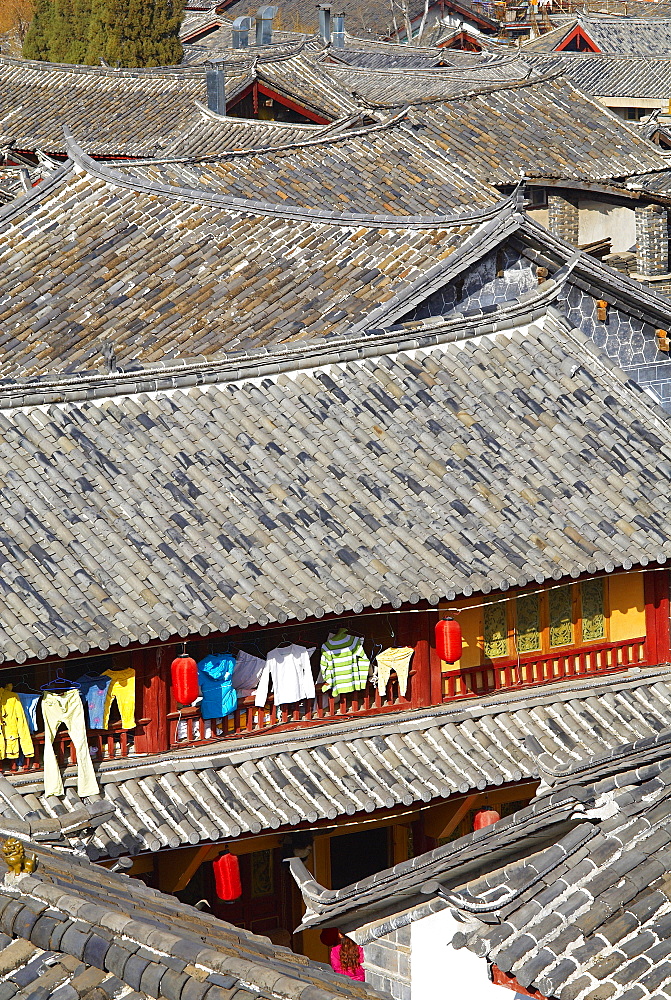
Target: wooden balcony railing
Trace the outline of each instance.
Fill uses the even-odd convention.
[[[138,734],[141,742],[142,731],[148,720],[140,720],[133,731],[123,730],[120,723],[113,724],[106,730],[89,730],[87,736],[88,743],[94,763],[107,760],[126,758],[135,754],[135,739]],[[2,767],[5,772],[16,773],[24,773],[41,770],[43,763],[44,733],[33,733],[32,738],[35,753],[33,757],[14,760],[7,759],[2,761]],[[61,768],[74,765],[77,761],[76,751],[68,733],[65,729],[61,729],[56,735],[54,742],[54,749],[57,760]]]
[[[288,729],[316,723],[341,720],[412,707],[413,678],[417,672],[410,669],[406,694],[400,694],[397,677],[393,671],[385,692],[381,695],[371,684],[361,691],[335,697],[317,685],[317,697],[289,705],[275,706],[271,697],[267,705],[262,708],[255,707],[253,697],[240,700],[235,712],[223,720],[202,720],[198,706],[169,713],[170,746],[174,748],[195,745],[231,736],[258,734],[273,729]]]
[[[519,662],[510,660],[500,664],[493,663],[463,669],[458,672],[445,674],[443,680],[443,702],[449,702],[461,699],[481,696],[500,691],[548,684],[559,680],[621,671],[633,666],[647,665],[644,637],[593,647],[566,648],[549,654],[522,657]]]

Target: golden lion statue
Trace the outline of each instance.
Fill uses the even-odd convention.
[[[4,843],[2,847],[2,854],[10,872],[16,875],[23,873],[31,873],[35,871],[37,861],[35,856],[30,857],[26,857],[25,850],[22,844],[15,838],[9,838]]]

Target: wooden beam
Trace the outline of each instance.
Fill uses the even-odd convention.
[[[475,807],[481,797],[481,792],[467,796],[459,802],[453,804],[451,810],[439,806],[440,813],[437,809],[435,815],[425,817],[424,826],[426,834],[437,839],[443,839],[449,836],[456,828],[469,811]]]
[[[209,845],[163,853],[159,852],[156,857],[158,869],[159,885],[161,891],[168,893],[175,893],[185,889],[202,863],[215,858],[223,851],[223,845]]]

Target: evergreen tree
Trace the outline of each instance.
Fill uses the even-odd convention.
[[[179,36],[183,10],[183,0],[92,0],[92,10],[85,62],[96,65],[102,58],[111,65],[134,67],[152,67],[177,64],[181,61],[183,52]]]
[[[25,38],[22,51],[25,58],[39,60],[50,60],[51,37],[53,17],[53,6],[50,0],[36,0],[34,16]]]
[[[183,54],[179,36],[183,10],[183,0],[36,0],[34,17],[23,46],[23,57],[49,61],[98,65],[102,59],[113,66],[150,67],[179,64]]]

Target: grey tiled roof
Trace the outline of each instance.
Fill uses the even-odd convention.
[[[366,1000],[384,996],[363,983],[353,981],[268,940],[199,911],[126,876],[90,864],[88,860],[42,847],[36,850],[38,865],[33,875],[7,876],[0,885],[0,973],[4,1000],[47,1000],[104,1000],[121,995],[138,1000],[161,997],[165,1000],[322,1000]]]
[[[671,91],[671,58],[659,56],[653,57],[626,54],[570,53],[566,52],[545,54],[539,54],[523,51],[523,60],[540,73],[559,70],[568,77],[575,86],[589,95],[601,97],[629,97],[641,99],[666,99]]]
[[[671,704],[671,675],[667,667],[618,676],[617,684],[599,677],[554,684],[551,691],[540,689],[506,693],[461,704],[326,725],[310,731],[232,740],[164,757],[139,758],[103,763],[97,769],[103,799],[96,808],[113,807],[117,816],[98,825],[87,849],[92,858],[132,854],[264,832],[386,808],[405,807],[537,776],[537,764],[524,738],[533,735],[549,760],[561,763],[576,761],[597,748],[608,750],[627,740],[654,735],[665,726]],[[36,817],[53,817],[53,799],[45,800],[40,773],[12,778],[15,788],[0,800],[0,820],[11,829],[18,811],[30,808]],[[316,909],[320,921],[346,915],[350,909],[349,891],[327,892]],[[76,767],[66,772],[61,822],[83,810],[76,792]],[[355,888],[355,905],[381,906],[386,885],[373,880]],[[417,878],[406,880],[409,893],[417,895]]]
[[[488,54],[477,56],[458,66],[430,69],[418,69],[410,67],[373,69],[351,65],[328,63],[322,64],[333,80],[371,107],[400,107],[410,104],[431,101],[446,101],[458,96],[476,91],[503,88],[510,84],[528,79],[533,71],[525,62],[512,55]]]
[[[489,197],[490,208],[477,211],[442,210],[440,214],[392,216],[386,208],[377,214],[347,211],[347,203],[337,198],[322,208],[294,209],[281,203],[236,198],[205,189],[163,188],[78,157],[79,168],[67,164],[27,195],[0,211],[0,316],[4,325],[0,340],[2,372],[7,376],[57,369],[74,371],[101,365],[104,342],[111,341],[119,364],[219,355],[224,350],[240,350],[317,335],[326,336],[348,323],[375,324],[375,313],[399,296],[436,280],[467,247],[469,234],[482,243],[492,231],[510,224],[511,207],[502,212]],[[28,275],[40,273],[40,294],[50,298],[35,318],[36,285]],[[25,239],[20,273],[13,269],[15,239]],[[52,265],[43,270],[43,254],[52,253]],[[258,246],[263,246],[263,262],[258,259]]]
[[[516,852],[533,853],[533,844],[558,838],[557,830],[575,816],[577,803],[589,808],[590,795],[579,788],[596,777],[587,770],[564,780],[558,788],[542,786],[530,805],[492,827],[459,839],[351,885],[333,891],[320,886],[298,862],[291,862],[307,908],[301,927],[336,926],[346,929],[357,928],[395,916],[410,914],[427,901],[421,886],[433,879],[450,888],[464,885],[483,871],[494,871]],[[512,704],[507,714],[472,716],[473,735],[488,742],[494,753],[518,755],[520,745],[527,753],[532,742],[545,751],[544,761],[563,770],[607,749],[598,776],[605,783],[614,773],[648,765],[670,755],[671,735],[667,727],[666,703],[670,692],[666,683],[626,682],[622,685],[592,683],[592,688],[575,698],[567,685],[556,703],[548,692],[538,694],[516,713]],[[514,941],[514,928],[496,923],[492,929],[498,950]],[[638,758],[633,761],[621,749],[621,740],[639,741]],[[520,982],[540,988],[545,995],[557,996],[554,990],[547,991],[531,980]],[[525,777],[539,772],[522,762]],[[425,748],[433,745],[430,730],[424,737]],[[477,928],[473,941],[483,936],[487,929]],[[470,759],[470,748],[462,743],[460,750]],[[502,907],[502,919],[509,919],[510,910]],[[515,929],[524,929],[523,912]],[[526,950],[532,954],[536,942],[528,942]],[[535,907],[527,916],[542,916]],[[517,975],[517,967],[501,966]],[[468,886],[469,893],[479,895],[478,889]],[[567,887],[555,887],[556,897]],[[499,964],[495,950],[489,956]],[[553,744],[548,754],[548,737]]]
[[[189,129],[162,149],[163,155],[175,157],[215,156],[235,150],[241,150],[280,146],[314,139],[340,127],[338,122],[327,125],[285,123],[220,116],[208,110],[206,106],[200,105],[198,109],[200,113]],[[347,126],[349,118],[339,120]]]
[[[464,173],[452,159],[438,155],[434,146],[424,144],[419,136],[406,126],[403,116],[397,116],[384,123],[359,129],[325,130],[323,135],[299,136],[292,142],[275,131],[269,138],[278,140],[279,148],[258,151],[249,155],[238,154],[219,159],[148,161],[130,164],[124,171],[129,177],[139,176],[149,183],[212,191],[231,197],[246,198],[251,191],[259,201],[309,208],[318,205],[324,210],[400,215],[425,215],[464,211],[476,204],[484,207],[500,201],[499,193]]]
[[[488,183],[515,183],[522,171],[529,177],[573,178],[591,180],[625,177],[645,171],[665,170],[669,164],[657,148],[636,130],[575,88],[562,77],[529,84],[512,85],[430,106],[412,109],[411,116],[421,127],[420,135],[459,158],[461,166]],[[636,168],[637,163],[650,164],[641,170]]]
[[[501,309],[509,332],[421,351],[415,359],[382,355],[374,341],[364,340],[359,355],[349,343],[343,356],[362,359],[320,370],[333,349],[311,357],[316,370],[294,378],[282,377],[282,355],[267,358],[278,374],[265,382],[220,380],[192,393],[50,407],[48,420],[39,408],[1,414],[8,469],[26,468],[18,495],[9,490],[1,550],[5,555],[0,651],[7,660],[174,635],[209,631],[368,606],[440,597],[669,558],[671,551],[665,520],[669,431],[652,402],[551,312],[525,334],[514,323],[529,321],[533,297],[526,299]],[[557,456],[553,447],[560,434],[580,445]],[[388,550],[385,524],[391,524],[404,549]],[[627,484],[620,477],[618,446],[628,454]],[[143,475],[156,486],[151,498],[135,485]],[[396,339],[421,345],[421,328]],[[474,423],[459,416],[465,406],[478,412]],[[150,524],[171,540],[159,545]],[[461,337],[468,336],[468,324],[456,317]],[[241,357],[231,364],[233,379],[240,371]],[[45,470],[49,469],[49,497],[43,490]],[[509,436],[512,425],[532,432]],[[456,336],[448,323],[442,338]],[[241,504],[248,512],[241,528]]]
[[[667,56],[671,48],[671,19],[668,15],[664,17],[602,16],[583,14],[566,22],[558,28],[526,43],[522,48],[522,52],[533,51],[551,51],[579,25],[593,42],[601,53],[634,56]],[[649,9],[655,8],[657,4],[648,4]]]
[[[666,727],[655,735],[579,761],[572,766],[555,768],[563,777],[542,786],[530,806],[491,826],[351,886],[330,893],[318,885],[297,860],[291,863],[309,908],[305,925],[338,925],[347,929],[367,925],[363,938],[419,918],[446,905],[461,913],[464,928],[451,939],[453,947],[467,947],[515,978],[522,987],[559,1000],[582,1000],[604,998],[636,1000],[667,995],[671,978],[671,900],[668,883],[671,866],[669,819],[671,808],[671,731]],[[435,897],[428,905],[420,887],[433,896],[437,884],[447,890],[448,898]]]
[[[671,977],[671,901],[668,888],[670,861],[671,760],[668,729],[658,749],[646,741],[621,750],[616,761],[596,758],[571,785],[549,797],[579,798],[592,823],[581,823],[555,845],[532,855],[524,864],[511,865],[494,876],[469,884],[458,905],[471,896],[489,897],[502,922],[496,928],[474,921],[454,943],[483,953],[522,984],[563,1000],[578,1000],[594,994],[636,1000],[667,994]],[[580,849],[577,838],[591,835],[588,843]],[[543,875],[530,884],[532,870]]]
[[[69,126],[78,128],[89,152],[98,155],[122,152],[128,155],[150,155],[168,139],[180,135],[197,116],[194,101],[206,99],[205,75],[202,69],[190,71],[182,68],[159,70],[116,70],[100,67],[67,66],[27,61],[0,56],[0,144],[11,142],[13,148],[57,152],[64,150],[63,127]]]

